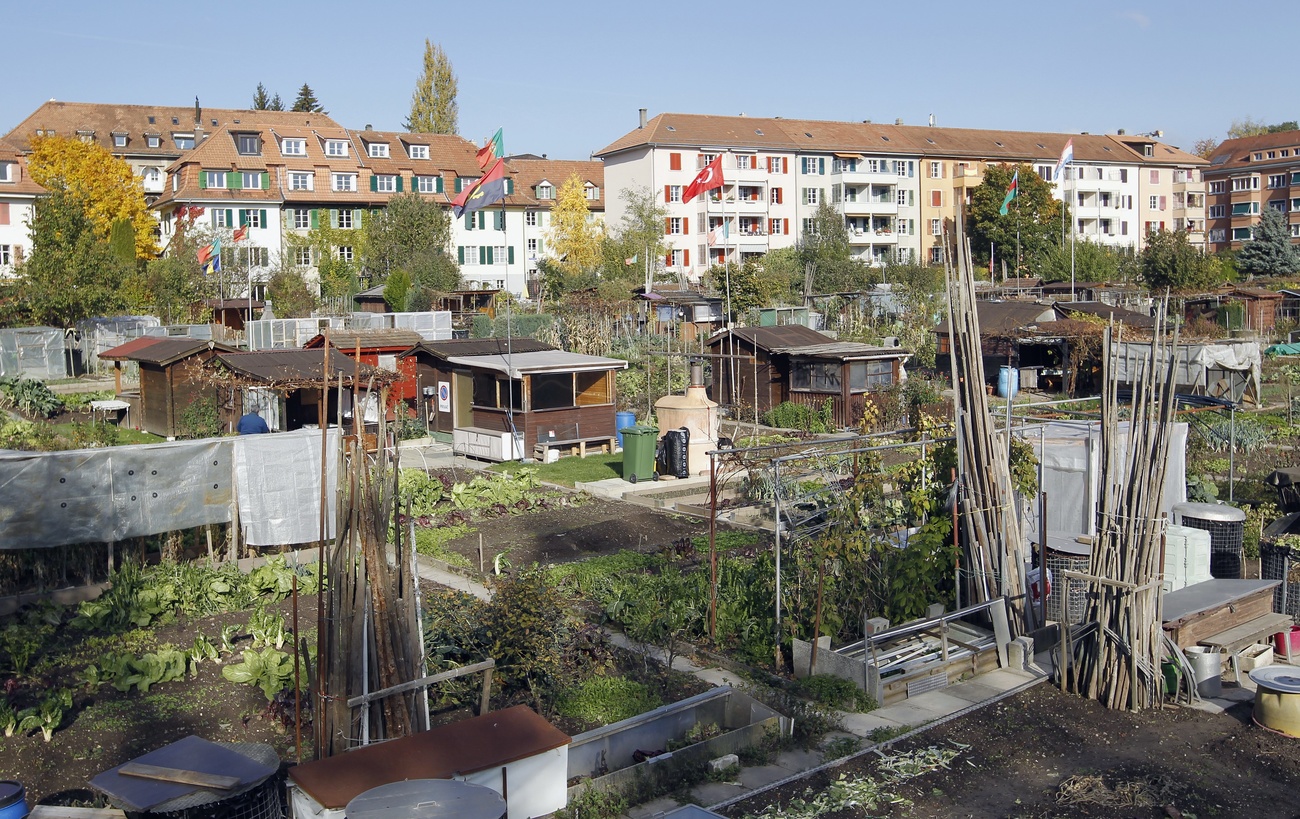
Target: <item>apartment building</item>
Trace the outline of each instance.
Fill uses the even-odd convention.
[[[1293,243],[1300,243],[1300,131],[1288,131],[1229,140],[1219,145],[1205,170],[1207,197],[1208,248],[1211,252],[1239,248],[1254,237],[1254,229],[1264,208],[1272,208],[1286,214]]]
[[[643,187],[660,192],[669,215],[664,229],[671,251],[663,261],[668,269],[694,277],[724,259],[736,261],[798,243],[819,203],[826,200],[844,215],[855,257],[874,265],[896,258],[940,263],[945,241],[990,164],[1026,163],[1048,181],[1067,142],[1072,139],[1075,161],[1054,194],[1073,203],[1075,237],[1112,246],[1140,249],[1146,231],[1186,226],[1196,231],[1204,230],[1203,160],[1148,136],[1032,133],[915,126],[680,114],[670,113],[647,119],[643,110],[639,126],[599,152],[610,188]],[[721,153],[725,187],[690,203],[682,203],[680,193],[703,165]],[[728,237],[709,244],[710,232],[725,220]],[[621,217],[620,203],[610,199],[609,218]]]
[[[581,180],[586,202],[593,220],[603,221],[605,216],[604,168],[601,162],[590,160],[556,160],[529,155],[508,157],[507,164],[515,173],[515,181],[522,194],[533,199],[532,203],[524,206],[522,217],[522,255],[528,296],[533,299],[540,291],[538,264],[540,260],[555,257],[550,248],[551,211],[561,186],[574,175]],[[463,268],[462,274],[468,281],[472,281],[471,271]]]
[[[19,148],[0,138],[0,280],[13,276],[15,267],[31,253],[31,242],[28,227],[36,198],[45,191],[28,177],[24,156]]]

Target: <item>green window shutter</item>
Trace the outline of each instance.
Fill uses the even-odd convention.
[[[441,175],[440,175],[435,178],[435,193],[444,193],[444,181]]]
[[[262,172],[261,177],[261,185],[263,190],[270,190],[270,177],[269,172]]]
[[[310,220],[309,224],[311,229],[319,229],[319,209],[310,209]]]
[[[330,209],[330,228],[338,228],[338,224],[339,220],[338,216],[339,212],[337,209]]]
[[[226,173],[226,187],[229,189],[242,189],[242,179],[240,174],[232,171]]]
[[[469,213],[465,215],[465,230],[474,230],[474,213]]]
[[[458,175],[455,180],[455,192],[459,194],[462,190],[462,180]]]
[[[403,192],[403,179],[400,174],[396,176],[396,192],[400,193]]]
[[[229,209],[225,209],[225,222],[228,227],[233,224],[232,218],[233,216],[233,210]]]
[[[362,227],[362,216],[363,212],[360,208],[353,210],[353,228],[356,229]]]
[[[824,169],[825,163],[824,158],[819,157],[817,161],[818,163],[818,171],[817,171],[819,175],[824,175],[825,171]]]
[[[457,246],[458,255],[458,263],[464,266],[465,260],[465,250],[464,246]]]
[[[488,258],[488,252],[490,248],[486,246],[479,246],[479,265],[485,265],[489,263]]]
[[[508,264],[514,264],[515,259],[514,246],[510,245],[507,249],[508,251],[507,256],[507,260]]]
[[[239,216],[239,226],[244,228],[247,224],[248,218],[248,210],[244,209],[240,209],[238,212]]]
[[[377,192],[377,175],[372,174],[370,178],[370,190],[373,192]]]
[[[268,226],[267,216],[267,212],[265,209],[261,209],[259,215],[259,225],[264,227]]]
[[[486,213],[481,210],[478,213],[478,229],[486,229]]]
[[[203,190],[207,188],[207,183],[206,181],[207,175],[205,171],[200,170],[199,175],[199,189]]]
[[[505,180],[505,190],[507,195],[512,195],[514,192],[514,183],[513,179],[509,178]]]
[[[505,230],[505,214],[500,211],[494,212],[495,228],[497,230]]]

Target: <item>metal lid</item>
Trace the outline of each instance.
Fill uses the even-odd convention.
[[[1260,689],[1267,689],[1273,692],[1300,694],[1300,669],[1291,666],[1277,665],[1272,665],[1254,669],[1249,672],[1249,676]]]
[[[1176,522],[1189,518],[1219,522],[1243,522],[1246,516],[1243,510],[1224,504],[1187,502],[1174,505],[1173,510]]]
[[[457,780],[420,779],[391,783],[374,788],[357,796],[346,805],[345,812],[347,819],[500,819],[506,814],[507,806],[503,797],[491,788]]]

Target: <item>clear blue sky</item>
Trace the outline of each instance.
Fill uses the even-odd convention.
[[[1238,10],[1221,1],[967,2],[781,2],[757,0],[744,4],[589,2],[335,2],[217,2],[185,4],[54,0],[8,4],[4,20],[5,83],[0,94],[0,133],[6,132],[45,100],[171,105],[247,107],[259,80],[290,104],[305,81],[341,125],[400,131],[421,66],[425,37],[445,48],[459,79],[460,133],[478,142],[503,126],[506,151],[582,159],[637,126],[637,108],[664,111],[924,124],[932,112],[942,126],[1069,132],[1164,131],[1166,141],[1187,148],[1199,137],[1222,138],[1230,122],[1248,116],[1271,123],[1300,118],[1285,62],[1266,58],[1272,41],[1284,55],[1297,10],[1293,0],[1260,0]]]

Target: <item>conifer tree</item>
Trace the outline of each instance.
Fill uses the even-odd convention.
[[[304,83],[300,89],[297,97],[293,105],[290,110],[296,112],[319,113],[327,113],[317,99],[314,93],[308,84]]]
[[[405,124],[409,131],[419,133],[456,134],[458,130],[457,80],[450,62],[442,48],[426,39],[422,73],[413,94],[410,113]]]
[[[1236,260],[1238,270],[1249,277],[1260,276],[1287,275],[1300,268],[1300,255],[1292,244],[1285,216],[1280,211],[1268,206],[1262,213],[1260,221],[1255,227],[1253,239],[1245,243],[1237,254]]]

